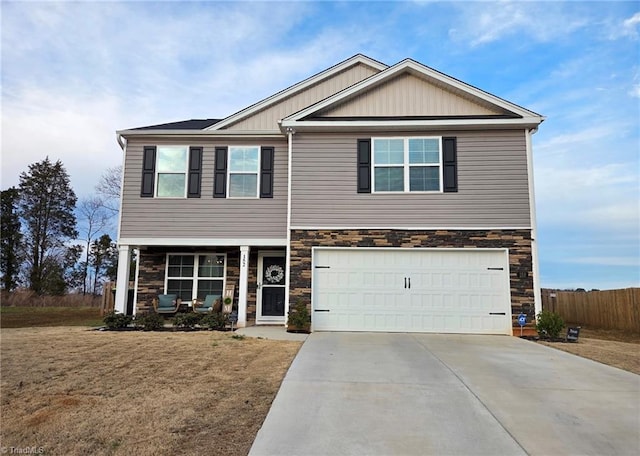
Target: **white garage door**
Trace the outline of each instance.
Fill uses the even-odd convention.
[[[313,307],[312,320],[313,330],[353,331],[424,332],[495,334],[511,334],[511,311],[509,286],[508,253],[504,250],[462,249],[359,249],[313,248]]]

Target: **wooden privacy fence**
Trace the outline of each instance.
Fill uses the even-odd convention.
[[[103,287],[103,292],[101,306],[101,316],[103,316],[107,313],[113,311],[115,307],[114,297],[112,291],[116,283],[110,282],[106,282]]]
[[[640,332],[640,287],[614,290],[581,292],[577,291],[559,291],[544,289],[542,293],[542,301],[543,309],[558,313],[567,323],[579,324],[594,328],[611,329]]]

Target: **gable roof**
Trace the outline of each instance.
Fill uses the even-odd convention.
[[[507,128],[511,126],[521,128],[535,128],[544,120],[543,116],[410,59],[406,59],[390,67],[362,54],[358,54],[223,119],[193,119],[141,127],[118,131],[118,138],[148,134],[178,136],[187,135],[231,137],[253,136],[268,137],[280,136],[288,127],[298,130],[336,131],[352,129],[373,129],[400,130],[450,128]],[[388,107],[390,101],[404,105],[393,110]],[[440,100],[451,105],[434,107]],[[266,121],[270,127],[263,128]]]
[[[377,71],[381,71],[389,67],[386,65],[362,54],[357,54],[329,68],[283,90],[227,117],[214,125],[210,126],[207,130],[220,130],[228,127],[261,111],[301,92],[312,86],[320,83],[352,67],[359,65],[364,65],[372,68]]]
[[[536,126],[545,119],[540,115],[419,63],[411,59],[407,59],[329,97],[303,109],[283,119],[281,128],[337,128],[381,126],[391,127],[404,125],[408,127],[451,126],[459,125],[472,126],[507,125],[511,124]],[[368,117],[360,115],[344,116],[349,113],[348,104],[356,102],[358,97],[362,98],[375,89],[389,83],[402,75],[410,75],[442,89],[452,96],[464,99],[478,107],[478,111],[467,114],[454,114],[441,115],[430,113],[420,116],[376,116]],[[331,117],[331,113],[342,114],[338,117]]]

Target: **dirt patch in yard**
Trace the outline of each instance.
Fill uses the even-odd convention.
[[[6,329],[0,330],[1,356],[1,389],[0,446],[7,448],[41,447],[46,454],[72,455],[76,454],[119,455],[195,454],[246,455],[269,409],[286,371],[300,346],[301,342],[252,339],[234,339],[230,333],[206,332],[101,332],[83,328],[57,327]]]
[[[640,375],[640,335],[638,334],[614,330],[606,330],[582,328],[579,339],[577,343],[567,343],[555,342],[551,343],[542,341],[539,343],[567,352]]]

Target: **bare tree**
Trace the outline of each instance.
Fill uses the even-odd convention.
[[[107,169],[104,171],[96,185],[95,190],[101,199],[104,208],[111,212],[112,215],[119,212],[119,203],[121,191],[121,184],[122,166],[118,165]]]
[[[82,199],[79,204],[77,210],[79,218],[79,224],[80,232],[83,237],[86,257],[86,260],[81,263],[81,272],[83,295],[90,289],[92,281],[89,275],[89,254],[92,242],[99,233],[103,232],[109,225],[111,217],[104,205],[103,199],[97,196]]]

